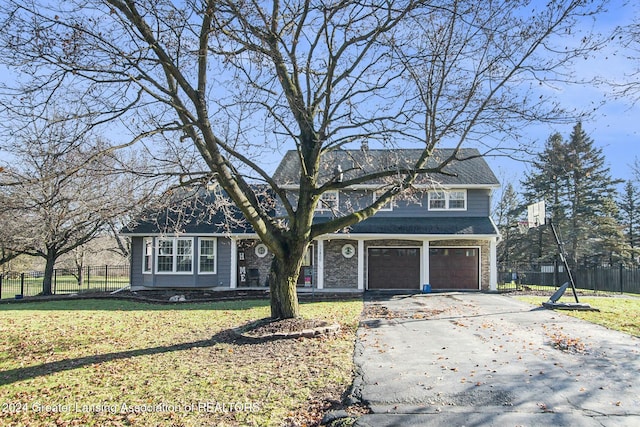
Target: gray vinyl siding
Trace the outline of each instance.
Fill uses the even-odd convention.
[[[131,237],[131,253],[130,278],[132,286],[139,286],[144,284],[144,278],[142,272],[143,241],[143,237]]]
[[[199,245],[200,237],[194,237],[193,242],[194,246],[193,251],[194,255],[193,272],[181,274],[161,274],[155,273],[155,264],[156,260],[154,248],[152,273],[146,274],[142,273],[144,237],[132,237],[131,270],[131,284],[134,288],[141,286],[147,288],[197,288],[226,287],[230,287],[231,247],[231,241],[227,238],[217,237],[216,268],[216,274],[198,274],[199,252]]]
[[[467,192],[467,209],[462,211],[454,210],[433,211],[428,209],[428,192],[417,193],[413,198],[406,200],[397,200],[393,202],[393,209],[390,211],[379,211],[375,216],[386,217],[484,217],[489,216],[490,208],[491,190],[487,189],[469,189]],[[361,209],[372,203],[373,199],[373,192],[361,190],[344,190],[339,192],[339,210],[344,213],[350,212]],[[329,211],[319,211],[315,213],[317,217],[330,217],[334,214]]]
[[[231,246],[230,239],[218,237],[217,240],[216,273],[217,274],[206,274],[196,275],[196,287],[215,287],[219,286],[230,287]],[[196,257],[195,273],[197,273],[198,267],[198,257]],[[199,242],[196,247],[196,250],[199,250]]]

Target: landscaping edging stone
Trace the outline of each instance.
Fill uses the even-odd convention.
[[[241,327],[232,329],[233,333],[240,338],[257,340],[270,339],[281,339],[304,338],[317,338],[317,337],[333,335],[338,333],[340,329],[340,324],[333,324],[320,326],[313,328],[309,328],[298,331],[267,333],[269,334],[254,335],[250,333],[250,328],[248,331],[246,325]],[[261,321],[253,323],[259,323]]]
[[[26,296],[20,299],[0,299],[0,304],[21,304],[25,303],[69,300],[102,299],[124,300],[154,304],[165,304],[176,305],[183,304],[256,299],[261,300],[268,300],[270,296],[269,290],[243,290],[205,291],[175,290],[169,291],[127,291],[115,294],[105,293],[83,293],[41,296]],[[363,293],[332,293],[328,292],[311,294],[305,293],[299,293],[298,298],[300,302],[329,301],[340,301],[356,299],[362,299]],[[174,295],[185,295],[185,301],[168,301]]]

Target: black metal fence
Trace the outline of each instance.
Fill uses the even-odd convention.
[[[571,271],[577,288],[586,290],[625,293],[640,293],[640,267],[626,267],[622,265],[605,267],[601,266],[585,267],[580,267]],[[521,289],[526,286],[558,287],[569,280],[568,275],[561,264],[551,264],[535,266],[525,265],[499,266],[498,286],[499,290],[512,290]]]
[[[121,265],[119,266],[94,266],[75,269],[55,269],[52,279],[52,293],[57,295],[93,292],[111,292],[129,286],[130,278],[130,265]],[[17,298],[39,295],[43,290],[44,273],[39,271],[29,272],[8,272],[0,274],[0,299]]]

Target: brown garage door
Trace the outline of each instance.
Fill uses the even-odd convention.
[[[477,248],[430,248],[429,271],[429,279],[432,289],[479,289],[478,273],[479,267],[479,254]]]
[[[399,247],[397,248],[368,248],[368,289],[420,289],[420,248],[411,248]]]

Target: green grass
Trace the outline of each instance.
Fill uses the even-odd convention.
[[[85,277],[83,285],[79,287],[76,277],[69,275],[56,277],[55,290],[55,294],[62,294],[88,292],[104,292],[106,282],[108,290],[115,290],[129,285],[129,277],[115,277],[95,276]],[[9,279],[3,279],[1,294],[1,299],[14,299],[16,294],[20,294],[22,289],[20,277]],[[24,296],[34,296],[40,294],[43,288],[43,277],[25,277],[24,284]]]
[[[562,312],[571,316],[583,319],[593,323],[636,336],[640,336],[640,298],[632,297],[617,296],[615,297],[579,297],[580,303],[587,303],[601,311],[597,312],[593,311],[563,310]],[[521,296],[516,299],[535,305],[539,305],[549,297]],[[574,300],[569,295],[565,295],[560,302],[569,302]]]
[[[339,399],[351,382],[353,343],[359,314],[362,308],[362,301],[309,303],[301,305],[302,317],[324,319],[341,323],[344,332],[334,337],[247,342],[237,341],[228,330],[269,315],[268,301],[245,301],[167,306],[115,300],[75,300],[17,304],[0,304],[0,384],[0,425],[165,425],[188,426],[213,425],[281,425],[291,419],[303,423],[317,418],[325,399]]]

